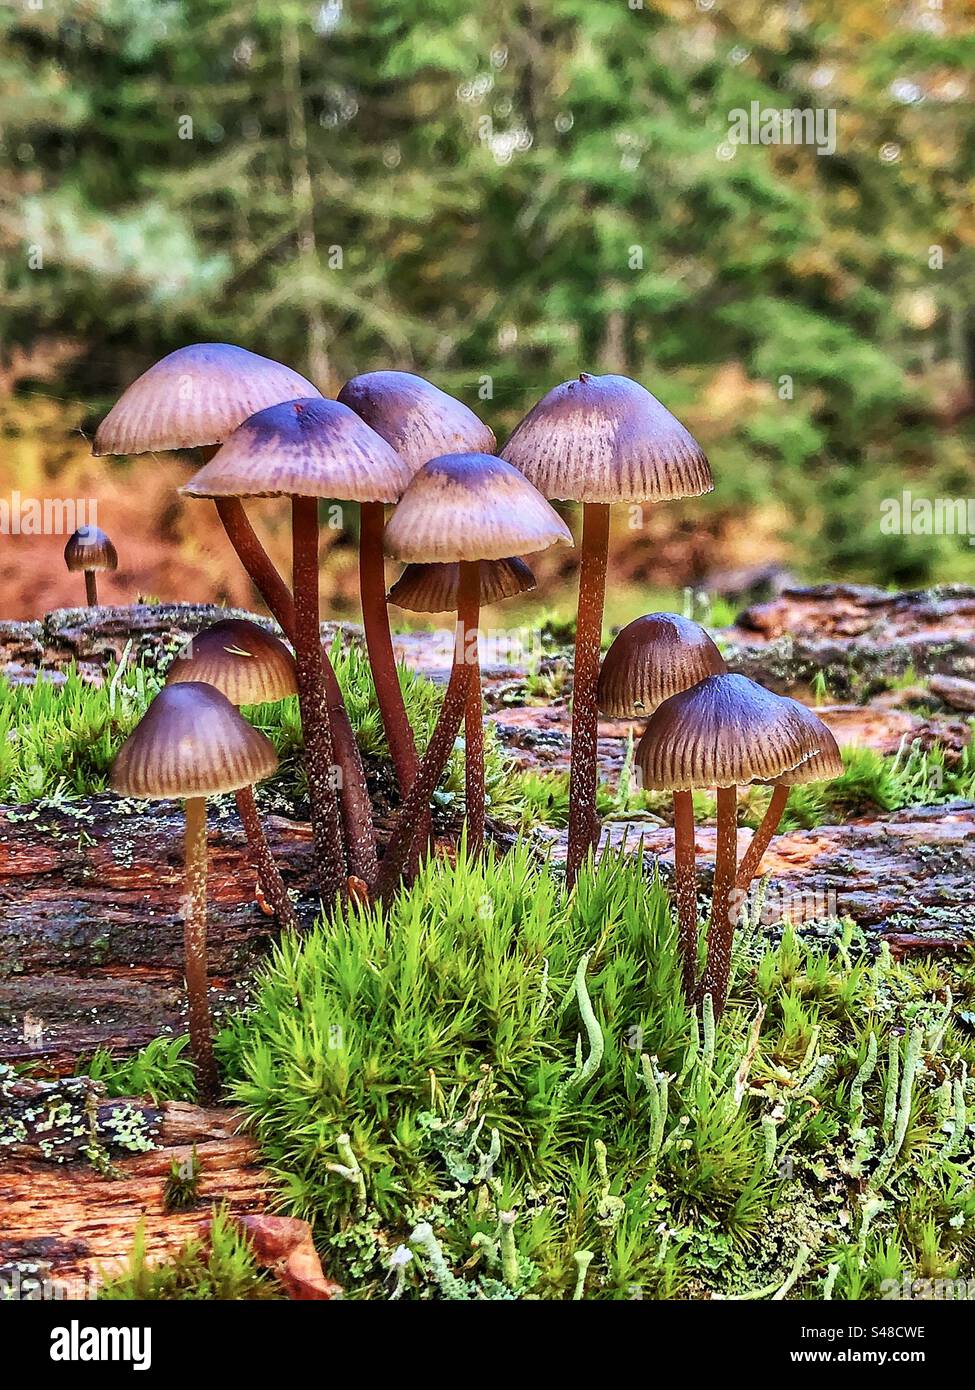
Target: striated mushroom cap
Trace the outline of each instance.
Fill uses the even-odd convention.
[[[203,343],[180,348],[160,360],[129,386],[101,424],[95,436],[94,454],[129,454],[209,446],[223,442],[246,418],[271,405],[300,397],[316,397],[320,394],[314,385],[287,366],[228,343]]]
[[[267,778],[275,771],[279,762],[271,741],[245,721],[224,694],[201,681],[168,685],[159,693],[118,754],[111,772],[110,788],[121,795],[145,799],[202,797],[238,790]]]
[[[478,560],[495,560],[542,550],[556,544],[572,544],[571,532],[550,505],[516,468],[494,455],[469,453],[446,455],[429,461],[416,473],[385,528],[385,550],[393,557],[409,563],[447,563]]]
[[[75,531],[69,538],[64,549],[64,558],[68,570],[72,572],[82,571],[95,572],[115,571],[118,566],[118,558],[116,550],[112,542],[105,532],[94,526],[84,526]]]
[[[635,753],[647,789],[671,791],[736,786],[755,781],[769,781],[795,768],[820,750],[819,737],[790,703],[743,676],[731,673],[714,675],[664,701],[652,715]]]
[[[297,692],[296,668],[293,656],[280,640],[256,624],[246,620],[228,619],[216,623],[196,635],[188,645],[186,652],[177,655],[167,671],[167,685],[190,682],[202,682],[219,690],[236,706],[278,701]]]
[[[637,382],[619,375],[595,376],[583,373],[576,379],[560,384],[543,397],[516,427],[500,455],[519,468],[547,498],[596,503],[659,501],[700,495],[714,488],[708,459],[692,436],[664,405]]]
[[[843,772],[843,762],[835,737],[823,721],[808,707],[788,697],[783,697],[808,727],[811,735],[819,744],[819,751],[798,766],[774,779],[776,783],[787,786],[813,782],[833,780]]]
[[[181,490],[186,496],[203,497],[301,496],[364,502],[396,502],[410,481],[411,471],[393,448],[343,403],[319,397],[288,401],[265,409],[247,419]]]
[[[603,659],[597,689],[598,710],[611,717],[631,717],[648,715],[663,701],[713,675],[727,672],[727,666],[716,645],[702,627],[692,621],[672,613],[654,613],[637,618],[619,632]]]
[[[456,610],[459,592],[459,564],[412,564],[407,566],[387,595],[387,601],[412,612],[436,613]],[[511,557],[501,560],[480,562],[480,604],[484,606],[533,590],[537,582],[529,566],[520,558]]]
[[[493,432],[464,404],[423,378],[413,374],[399,371],[374,371],[353,378],[339,391],[338,400],[352,409],[396,450],[414,473],[431,458],[455,452],[495,452],[496,442]]]

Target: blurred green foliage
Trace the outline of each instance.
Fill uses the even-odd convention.
[[[972,490],[965,445],[973,405],[972,228],[965,181],[973,114],[968,77],[975,40],[960,9],[745,0],[724,8],[685,0],[538,0],[530,5],[432,0],[388,6],[369,0],[48,0],[0,12],[0,251],[0,339],[24,350],[16,376],[28,387],[66,338],[76,345],[66,387],[95,413],[157,355],[193,339],[229,339],[285,359],[333,391],[350,374],[382,365],[420,370],[477,405],[502,435],[549,386],[583,369],[620,370],[639,378],[685,418],[713,455],[718,493],[690,510],[714,525],[763,507],[805,566],[905,583],[972,572],[966,539],[881,535],[879,502],[908,486],[933,498]],[[763,107],[835,110],[838,148],[827,158],[812,146],[728,145],[730,113],[755,101]]]

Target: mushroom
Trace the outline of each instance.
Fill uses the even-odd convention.
[[[127,389],[99,427],[94,441],[94,454],[128,454],[198,448],[206,461],[243,421],[262,408],[297,398],[320,397],[316,387],[293,369],[230,343],[202,343],[180,348],[155,363]],[[342,810],[352,872],[374,878],[376,859],[370,803],[361,756],[326,649],[322,655],[337,763],[341,771]],[[259,540],[238,497],[214,498],[223,527],[248,576],[291,643],[296,639],[293,595]]]
[[[469,653],[472,668],[465,712],[465,800],[469,848],[477,855],[483,848],[485,817],[484,732],[478,655],[476,648]],[[409,564],[390,591],[386,600],[410,611],[429,613],[456,611],[459,597],[460,565],[450,564]],[[496,561],[481,561],[480,566],[480,607],[505,599],[535,589],[535,578],[529,566],[515,556]]]
[[[790,703],[739,674],[717,674],[663,701],[653,713],[635,753],[646,788],[676,792],[717,788],[717,835],[711,917],[707,940],[707,965],[698,995],[711,994],[716,1018],[722,1013],[727,994],[734,926],[731,908],[736,876],[737,846],[737,785],[771,780],[795,768],[819,751],[819,738]],[[693,822],[682,821],[675,825],[675,840],[693,837]]]
[[[823,721],[808,707],[787,697],[781,697],[794,707],[796,712],[808,725],[811,733],[820,743],[820,751],[793,769],[774,779],[772,796],[762,821],[756,830],[738,868],[735,886],[740,890],[747,890],[758,870],[762,858],[780,822],[786,807],[791,787],[795,785],[833,780],[843,772],[843,763],[835,738]]]
[[[118,557],[115,547],[106,533],[94,526],[83,526],[75,531],[67,541],[64,551],[64,559],[69,572],[84,571],[87,603],[89,607],[98,605],[96,573],[116,571],[118,564]]]
[[[119,753],[112,768],[110,785],[117,794],[147,800],[181,798],[185,808],[185,876],[184,943],[190,1041],[203,1099],[214,1099],[219,1085],[213,1050],[208,999],[206,928],[207,849],[206,838],[206,797],[250,786],[274,773],[278,760],[270,741],[247,723],[222,692],[198,681],[167,686],[159,693]]]
[[[297,685],[294,659],[283,643],[255,623],[245,620],[228,619],[214,624],[194,637],[184,652],[177,655],[167,670],[167,684],[202,682],[220,690],[235,707],[276,702],[296,693]],[[251,860],[261,891],[282,926],[296,929],[298,925],[290,899],[267,841],[255,803],[253,787],[237,788],[235,799],[245,832]]]
[[[431,458],[465,451],[493,453],[497,444],[493,433],[466,405],[419,376],[401,371],[373,371],[350,379],[339,393],[338,400],[353,410],[395,449],[413,474]],[[396,670],[386,600],[383,543],[386,510],[382,503],[365,503],[361,508],[360,549],[360,593],[366,642],[383,724],[401,797],[405,797],[416,774],[418,760],[414,736],[408,719]],[[419,847],[429,835],[429,816],[424,815],[416,838]]]
[[[538,402],[516,428],[500,454],[520,469],[548,499],[581,501],[583,517],[574,671],[567,880],[571,886],[585,857],[595,849],[598,838],[596,807],[597,706],[596,699],[609,536],[610,505],[617,502],[655,502],[704,494],[714,486],[706,455],[685,428],[655,397],[631,379],[616,375],[594,376],[585,373],[556,387]]]
[[[400,809],[380,867],[377,889],[380,897],[387,898],[399,880],[421,817],[439,780],[460,726],[473,676],[477,642],[480,601],[480,562],[543,550],[555,544],[572,544],[571,533],[556,513],[519,471],[493,455],[471,453],[447,455],[427,462],[414,476],[386,527],[386,552],[407,563],[455,563],[459,564],[456,632],[452,668],[437,723],[412,785]]]
[[[287,496],[292,504],[294,618],[294,642],[318,872],[328,898],[346,889],[341,833],[332,776],[333,742],[321,656],[319,592],[319,499],[381,503],[399,498],[410,479],[409,468],[395,451],[344,404],[319,397],[289,401],[258,412],[243,423],[205,466],[180,490],[188,496],[218,498]],[[365,877],[350,863],[354,876]]]
[[[598,710],[612,718],[649,716],[663,701],[709,677],[728,670],[715,643],[701,626],[685,618],[671,613],[653,613],[635,619],[620,631],[604,657],[597,687]],[[675,878],[679,939],[685,997],[692,1000],[696,984],[697,946],[697,900],[693,804],[691,791],[673,789]]]

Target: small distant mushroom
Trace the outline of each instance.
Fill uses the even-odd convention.
[[[105,532],[94,526],[85,526],[76,530],[70,537],[64,549],[64,559],[69,572],[84,571],[87,603],[89,607],[98,605],[96,573],[116,571],[118,564],[118,557],[115,547]]]
[[[795,708],[796,712],[808,725],[812,734],[820,744],[820,751],[790,771],[774,779],[772,796],[762,821],[756,830],[738,868],[735,886],[740,890],[747,890],[758,871],[762,858],[776,831],[786,807],[791,788],[795,785],[831,781],[843,772],[842,758],[834,736],[822,720],[809,707],[782,696]]]
[[[644,503],[696,496],[710,491],[714,484],[704,452],[681,423],[648,391],[631,379],[616,375],[595,376],[585,373],[552,389],[521,421],[501,452],[548,498],[582,502],[583,524],[572,701],[572,731],[567,878],[571,887],[586,856],[596,848],[599,830],[596,812],[597,687],[609,538],[610,505],[617,502]]]
[[[267,407],[298,398],[321,397],[315,385],[288,366],[228,343],[200,343],[180,348],[161,359],[130,385],[103,421],[95,435],[94,454],[130,454],[199,448],[205,461],[248,417]],[[353,872],[374,877],[376,856],[369,798],[361,756],[326,648],[321,651],[336,761],[341,771],[342,812]],[[223,527],[245,571],[290,642],[295,642],[295,608],[292,593],[257,537],[240,498],[227,496],[213,499]]]
[[[213,1050],[208,995],[206,928],[207,868],[206,797],[248,787],[270,776],[277,769],[277,758],[270,740],[249,725],[224,695],[206,683],[192,682],[169,685],[160,692],[116,757],[109,784],[119,795],[141,799],[183,799],[185,810],[185,872],[184,945],[191,1048],[198,1074],[201,1096],[208,1101],[216,1097],[219,1083]]]
[[[276,702],[298,692],[294,659],[283,643],[255,623],[245,620],[228,619],[214,624],[194,637],[185,652],[177,655],[167,670],[167,685],[189,682],[201,682],[212,686],[223,693],[235,707]],[[290,899],[267,841],[255,802],[253,787],[240,787],[234,794],[246,835],[251,860],[260,888],[281,926],[296,929],[298,925]]]
[[[635,619],[620,631],[604,657],[597,687],[597,701],[600,712],[614,718],[647,717],[665,700],[711,676],[727,672],[726,664],[713,640],[700,625],[674,613],[652,613]],[[692,791],[673,789],[675,876],[679,937],[685,997],[692,1000],[696,984],[697,942],[697,895]]]
[[[346,897],[348,870],[368,883],[375,875],[370,865],[363,872],[353,863],[345,864],[333,776],[334,750],[327,690],[321,658],[319,577],[319,499],[331,499],[361,503],[394,501],[401,496],[411,477],[408,466],[385,440],[344,404],[319,397],[289,401],[266,409],[247,419],[181,491],[191,497],[217,498],[286,497],[291,500],[295,615],[293,636],[318,873],[329,906],[337,893]],[[398,683],[394,666],[390,678]]]
[[[676,792],[717,788],[717,835],[711,917],[707,939],[707,964],[696,998],[711,993],[716,1019],[722,1012],[726,1001],[735,921],[731,910],[737,863],[737,787],[754,781],[770,781],[800,765],[820,750],[820,739],[792,703],[772,693],[743,676],[731,673],[714,675],[662,702],[652,715],[635,753],[646,788]],[[675,824],[675,839],[693,837],[693,820],[689,826],[682,820]]]
[[[431,460],[416,473],[386,526],[386,552],[407,563],[457,563],[459,567],[456,631],[452,669],[437,723],[413,784],[400,809],[380,867],[377,889],[380,898],[388,898],[399,882],[420,817],[426,811],[459,730],[472,680],[477,643],[480,602],[480,562],[543,550],[555,544],[572,544],[571,533],[551,507],[517,469],[493,455],[471,453],[449,455]]]
[[[465,711],[465,798],[469,849],[477,855],[483,848],[485,821],[485,785],[483,717],[478,656],[475,649],[470,655],[472,671]],[[435,613],[457,610],[460,584],[460,565],[456,564],[412,564],[407,566],[387,596],[389,602],[412,612]],[[533,590],[536,580],[528,565],[516,556],[496,561],[481,561],[480,566],[480,607]]]

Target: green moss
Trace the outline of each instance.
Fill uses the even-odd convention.
[[[105,1049],[100,1049],[80,1068],[101,1085],[108,1096],[149,1096],[155,1104],[168,1100],[196,1100],[195,1072],[187,1057],[188,1037],[157,1037],[132,1056],[116,1057]]]
[[[148,667],[109,668],[101,686],[84,681],[73,666],[61,686],[43,680],[15,687],[0,677],[0,802],[26,803],[49,798],[62,802],[104,791],[113,759],[161,686],[163,679]],[[243,709],[242,713],[272,740],[282,761],[277,774],[260,788],[264,800],[282,799],[289,806],[306,801],[307,791],[301,756],[303,746],[297,697]],[[337,637],[331,655],[359,745],[370,768],[387,763],[388,753],[367,656],[357,644],[342,645]],[[443,690],[430,680],[401,666],[399,674],[408,714],[420,747],[425,747],[434,728]],[[485,729],[485,777],[489,808],[498,816],[511,809],[507,788],[509,768],[491,725]],[[464,779],[462,749],[458,746],[447,765],[438,794],[445,810],[462,809]]]
[[[170,1261],[147,1263],[144,1232],[141,1226],[137,1228],[129,1263],[124,1271],[101,1284],[97,1297],[105,1301],[260,1300],[280,1298],[282,1294],[272,1277],[259,1268],[249,1243],[237,1227],[219,1209],[215,1209],[208,1241],[190,1240]]]
[[[453,1298],[524,1296],[565,1299],[581,1294],[596,1298],[769,1296],[789,1281],[790,1297],[819,1297],[830,1279],[834,1297],[879,1296],[883,1280],[934,1268],[969,1268],[975,1249],[972,1136],[974,1044],[963,1016],[971,1011],[975,973],[971,959],[895,963],[848,924],[826,924],[808,941],[789,929],[772,945],[748,928],[741,932],[730,1006],[717,1030],[698,1024],[681,1003],[669,904],[658,881],[643,882],[634,862],[610,856],[566,898],[560,877],[521,847],[500,862],[431,864],[387,914],[352,908],[332,927],[285,940],[261,974],[252,1001],[219,1038],[222,1063],[290,1211],[313,1221],[326,1266],[353,1297]]]

